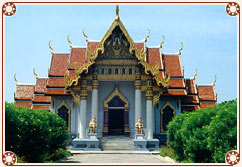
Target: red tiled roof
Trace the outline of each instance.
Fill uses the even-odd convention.
[[[47,87],[64,87],[62,88],[66,87],[64,85],[64,78],[49,78],[48,80]]]
[[[36,109],[41,109],[50,111],[51,110],[51,106],[49,105],[33,105],[33,107],[31,108]]]
[[[35,95],[33,99],[33,102],[40,103],[51,103],[51,96],[39,95]]]
[[[66,89],[47,89],[46,95],[69,95],[71,94],[67,93]]]
[[[153,67],[155,67],[158,63],[160,71],[162,69],[161,62],[160,52],[160,48],[148,48],[148,56],[147,54],[148,59],[148,63]]]
[[[36,82],[35,91],[37,93],[44,93],[46,89],[46,84],[47,78],[38,78]]]
[[[142,42],[137,43],[139,42],[135,43],[136,47],[140,50],[144,49],[144,43]]]
[[[216,101],[216,97],[215,95],[213,86],[212,85],[210,86],[197,86],[198,90],[198,93],[200,101]]]
[[[93,41],[90,42],[89,40],[88,45],[88,51],[94,51],[99,43],[100,42],[91,42]]]
[[[167,92],[168,93],[163,95],[186,95],[187,94],[185,90],[178,90],[168,89]]]
[[[17,106],[22,106],[29,107],[29,109],[32,105],[32,101],[16,101],[13,103]]]
[[[77,64],[77,66],[80,67],[85,63],[85,60],[86,48],[72,48],[71,52],[70,63],[69,69],[73,69],[76,67],[74,66],[76,62]]]
[[[199,106],[181,106],[181,111],[194,111],[200,109]]]
[[[202,102],[200,104],[201,109],[202,108],[206,108],[211,107],[215,105],[215,103],[208,103],[204,102],[206,103]]]
[[[63,76],[65,75],[67,70],[68,70],[69,60],[69,54],[54,54],[52,55],[52,59],[51,63],[49,76]]]
[[[183,77],[183,74],[181,66],[180,59],[178,55],[164,55],[163,53],[164,67],[166,72],[169,76],[174,77]]]
[[[188,88],[188,94],[197,94],[197,87],[196,89],[195,79],[186,79],[186,85]]]
[[[163,74],[162,73],[164,72],[159,72],[158,77],[158,78],[163,79]]]
[[[184,79],[175,79],[171,78],[170,81],[169,89],[170,88],[185,88],[184,81]]]
[[[35,85],[17,85],[15,96],[15,100],[32,100],[33,95],[34,93]]]
[[[181,103],[184,104],[198,104],[199,102],[198,96],[197,95],[195,96],[185,96],[181,98]]]

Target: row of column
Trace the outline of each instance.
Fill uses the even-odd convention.
[[[83,139],[87,137],[86,134],[86,123],[87,103],[87,81],[84,79],[82,79],[80,93],[80,109],[77,113],[76,118],[76,127],[77,131],[79,134],[79,138]],[[153,139],[153,110],[152,100],[153,98],[152,83],[151,79],[148,79],[146,85],[147,88],[145,96],[146,96],[146,119],[147,139]],[[141,79],[141,75],[139,70],[138,69],[136,73],[135,86],[135,122],[142,110],[141,101],[142,101],[141,96],[141,85],[142,87]],[[91,111],[91,115],[95,115],[97,120],[98,120],[98,86],[99,86],[97,78],[97,74],[96,69],[93,76],[92,87],[92,94]]]
[[[152,102],[153,97],[152,84],[152,80],[150,79],[148,79],[146,84],[146,88],[147,88],[145,96],[146,96],[146,125],[147,135],[146,133],[147,139],[153,139],[153,109],[153,100]],[[141,80],[141,74],[139,70],[139,68],[137,68],[135,82],[135,119],[137,122],[137,119],[142,110],[141,105],[141,89],[142,85]]]
[[[88,97],[87,88],[87,81],[84,79],[83,78],[81,82],[80,97],[80,110],[76,111],[77,115],[76,116],[76,130],[79,135],[78,138],[83,139],[87,138],[86,133],[87,135],[86,128],[86,124],[87,104],[87,95]],[[91,111],[91,115],[95,115],[95,116],[98,121],[98,86],[99,86],[97,78],[97,72],[96,69],[93,75],[92,88],[92,94]]]

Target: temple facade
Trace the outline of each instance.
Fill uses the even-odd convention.
[[[83,33],[86,40],[86,47],[74,47],[68,37],[68,41],[71,49],[70,53],[64,54],[54,52],[49,42],[52,57],[48,74],[48,78],[41,78],[34,72],[36,76],[36,83],[32,85],[21,84],[17,83],[14,99],[16,105],[25,106],[35,109],[45,109],[57,114],[64,119],[69,133],[75,137],[80,139],[84,139],[88,138],[89,124],[92,117],[95,116],[97,121],[97,136],[100,137],[112,135],[120,135],[134,137],[137,132],[135,127],[138,117],[142,119],[145,139],[149,139],[158,138],[167,131],[167,126],[174,116],[178,115],[184,111],[193,111],[212,106],[216,103],[217,99],[215,92],[215,81],[210,85],[196,85],[195,80],[196,74],[191,78],[184,78],[184,70],[181,63],[181,58],[182,46],[178,53],[170,54],[166,54],[162,52],[163,39],[159,47],[148,47],[146,44],[149,34],[146,37],[142,42],[134,42],[119,17],[119,10],[117,6],[116,11],[116,16],[112,24],[100,42],[89,40],[84,31]]]

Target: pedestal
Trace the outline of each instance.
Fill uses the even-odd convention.
[[[91,139],[75,139],[72,141],[73,145],[74,146],[70,149],[73,150],[77,150],[92,151],[101,151],[101,149],[99,147],[99,140],[97,139],[93,139],[89,138]]]
[[[157,139],[147,139],[147,147],[150,151],[155,150],[160,150],[159,144],[159,140]]]

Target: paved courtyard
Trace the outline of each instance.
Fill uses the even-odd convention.
[[[74,154],[73,156],[57,161],[57,163],[126,163],[124,164],[131,163],[143,163],[141,164],[148,163],[173,163],[175,162],[171,159],[167,157],[161,157],[160,155],[144,154],[125,154],[115,153],[111,153],[99,154],[94,153],[90,154]]]

